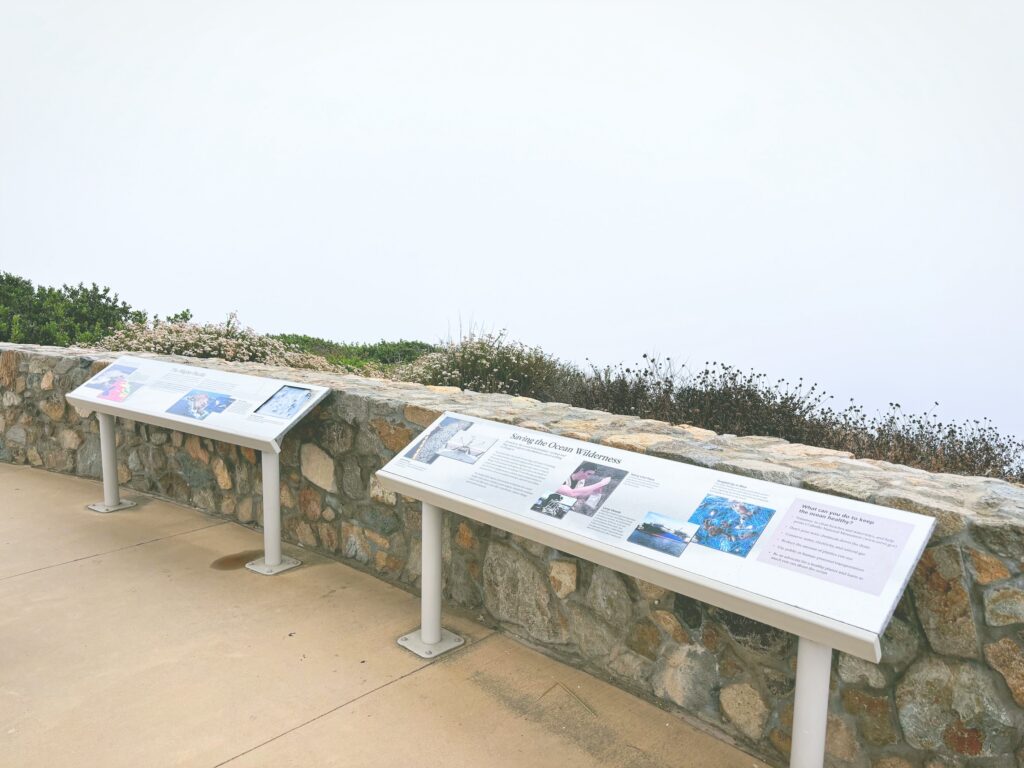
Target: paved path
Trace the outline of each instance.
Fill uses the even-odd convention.
[[[340,563],[286,546],[306,564],[278,577],[261,577],[240,567],[263,546],[260,533],[171,503],[129,493],[139,507],[105,516],[84,510],[84,505],[103,496],[99,483],[0,463],[0,765],[20,767],[276,766],[556,767],[581,768],[585,766],[763,768],[763,764],[644,701],[531,650],[468,619],[446,612],[445,624],[468,637],[467,647],[430,664],[395,645],[396,637],[418,625],[418,602],[413,596]]]

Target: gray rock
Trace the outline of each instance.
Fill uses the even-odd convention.
[[[1018,579],[1014,584],[1001,586],[989,589],[984,594],[985,621],[990,626],[1004,626],[1014,624],[1024,623],[1024,579]]]
[[[869,687],[879,689],[885,687],[887,682],[885,674],[879,666],[854,656],[844,653],[840,653],[837,669],[840,679],[846,683],[856,685],[865,685]]]
[[[920,651],[921,641],[917,632],[912,625],[900,618],[893,617],[881,638],[882,663],[891,666],[898,672],[902,671],[914,661]]]
[[[926,549],[910,581],[910,587],[915,600],[918,616],[931,647],[938,653],[967,658],[980,658],[979,639],[972,610],[965,565],[959,547],[954,545],[943,545]]]
[[[354,430],[346,424],[334,421],[324,423],[319,432],[318,441],[332,456],[339,457],[351,449],[354,441]]]
[[[677,647],[659,659],[652,676],[652,685],[655,695],[662,699],[666,699],[693,713],[710,713],[714,709],[716,689],[718,684],[718,667],[716,657],[705,649],[694,645]]]
[[[672,608],[673,612],[683,625],[691,629],[699,629],[703,622],[703,613],[702,604],[692,598],[680,594],[676,594],[674,599]]]
[[[1024,562],[1024,520],[1014,519],[1006,517],[999,517],[991,520],[977,520],[973,522],[972,530],[977,539],[994,553],[1017,562]]]
[[[726,630],[737,644],[759,655],[765,655],[776,659],[788,656],[794,649],[796,638],[790,634],[770,626],[722,609],[712,607],[709,612]]]
[[[331,493],[335,493],[338,489],[335,477],[335,468],[333,459],[315,444],[306,443],[301,446],[300,455],[302,475],[310,482]]]
[[[569,641],[569,625],[547,587],[547,579],[526,556],[514,548],[500,542],[492,542],[488,548],[483,567],[484,601],[486,607],[498,620],[520,626],[529,637],[539,641],[563,644]]]
[[[9,428],[4,435],[7,444],[18,446],[25,446],[27,442],[27,435],[26,431],[23,427],[15,425]]]
[[[608,622],[620,626],[625,626],[629,621],[632,615],[632,602],[621,577],[616,573],[603,567],[595,566],[590,582],[585,595],[585,602],[596,614]]]
[[[635,687],[646,687],[649,678],[654,666],[652,662],[640,655],[628,650],[615,655],[608,663],[608,669],[617,677],[621,678],[628,684]]]
[[[360,499],[367,497],[367,488],[363,485],[361,470],[358,464],[353,460],[346,460],[342,468],[342,481],[341,485],[343,493],[350,499]]]
[[[597,616],[591,611],[579,604],[571,603],[566,606],[570,617],[570,637],[579,649],[581,655],[584,659],[593,660],[607,657],[620,646],[624,633],[623,624],[612,625]]]
[[[763,736],[770,712],[758,691],[750,685],[745,683],[729,685],[720,691],[720,705],[723,713],[730,722],[748,739],[754,742],[759,741]]]
[[[897,686],[896,697],[899,719],[906,741],[915,748],[935,751],[941,754],[967,756],[996,756],[1012,750],[1019,738],[1019,717],[999,694],[990,673],[969,663],[948,661],[929,655],[913,665]]]
[[[87,434],[83,443],[76,451],[76,473],[81,476],[92,477],[102,477],[102,465],[99,436],[94,434]]]

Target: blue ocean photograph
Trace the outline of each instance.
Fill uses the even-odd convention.
[[[700,545],[745,558],[769,522],[774,514],[775,510],[720,496],[707,495],[689,519],[689,522],[699,526],[692,540]]]
[[[648,512],[643,520],[634,530],[628,538],[628,542],[649,548],[676,557],[680,556],[684,550],[689,540],[689,536],[682,528],[686,525],[683,521],[662,515],[656,512]]]
[[[205,420],[209,415],[221,413],[234,402],[233,398],[225,394],[200,390],[192,390],[170,407],[165,412],[198,420]]]

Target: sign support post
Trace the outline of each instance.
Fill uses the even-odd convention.
[[[425,502],[422,504],[421,563],[421,628],[399,638],[397,643],[424,658],[434,658],[464,644],[463,638],[441,627],[442,597],[442,550],[443,528],[442,509]]]
[[[97,413],[100,433],[101,462],[104,493],[104,502],[87,505],[88,509],[102,513],[108,513],[136,506],[135,502],[126,500],[122,501],[119,494],[116,452],[115,416],[105,413]]]
[[[790,768],[822,768],[824,756],[826,736],[832,648],[800,636],[798,647],[793,729]]]
[[[282,555],[281,550],[280,474],[279,454],[264,449],[261,453],[262,475],[264,546],[264,557],[247,563],[246,568],[262,575],[274,575],[302,564],[297,559]]]

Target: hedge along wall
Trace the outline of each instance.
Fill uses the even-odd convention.
[[[385,492],[372,474],[446,409],[675,460],[934,516],[938,527],[883,640],[884,661],[877,666],[840,653],[836,655],[827,746],[828,765],[880,768],[960,766],[1024,766],[1024,488],[996,480],[935,474],[765,437],[742,438],[527,399],[256,365],[162,357],[167,360],[328,385],[334,392],[287,437],[283,445],[281,498],[284,538],[306,548],[352,563],[387,581],[416,590],[419,574],[419,505]],[[450,603],[481,612],[507,632],[561,659],[712,726],[771,763],[784,764],[790,744],[796,648],[796,637],[460,517],[445,515],[445,597]],[[0,344],[0,459],[93,478],[101,476],[98,424],[67,405],[63,396],[111,361],[114,354]],[[262,518],[259,461],[254,451],[123,420],[118,427],[118,475],[122,484],[256,527]]]

